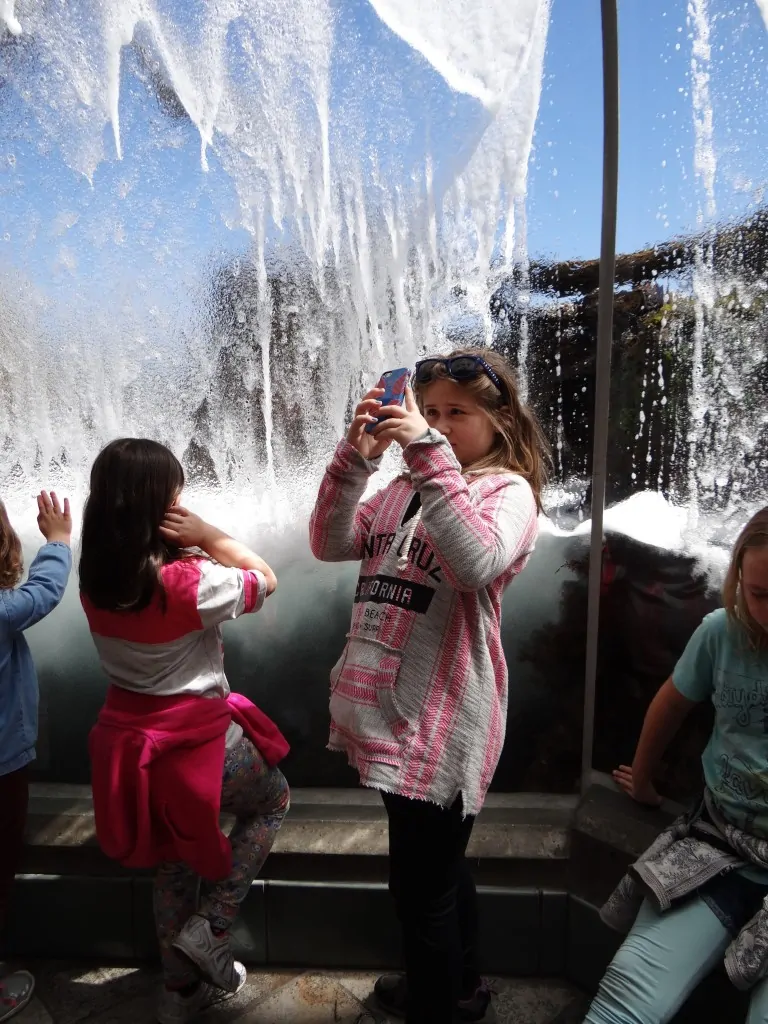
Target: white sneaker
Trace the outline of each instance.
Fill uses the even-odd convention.
[[[163,989],[158,1003],[156,1015],[158,1024],[185,1024],[209,1005],[210,996],[217,991],[207,982],[201,981],[192,993],[186,996],[180,992]]]
[[[30,972],[23,970],[18,970],[0,977],[0,1021],[7,1021],[26,1007],[31,1000],[34,993],[35,985],[34,977]]]
[[[230,945],[228,933],[218,937],[214,936],[209,921],[200,915],[195,914],[188,920],[177,939],[173,944],[174,948],[191,960],[206,980],[218,988],[231,993],[237,992],[245,982],[245,967],[235,961]]]
[[[161,994],[156,1014],[157,1024],[186,1024],[206,1009],[231,997],[234,992],[226,992],[203,980],[191,994],[184,996],[181,992],[164,989]],[[247,974],[245,967],[235,960],[234,965],[238,978],[237,992],[244,986]]]

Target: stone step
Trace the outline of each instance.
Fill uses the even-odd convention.
[[[564,977],[586,993],[592,993],[621,939],[601,922],[598,908],[630,863],[677,810],[646,811],[615,792],[608,779],[594,779],[582,798],[544,794],[492,794],[475,827],[470,853],[475,862],[480,910],[479,956],[484,971],[512,976]],[[382,969],[398,965],[399,933],[386,884],[386,815],[377,793],[364,790],[297,789],[292,794],[292,809],[263,873],[253,886],[232,932],[237,955],[249,964],[309,968],[319,965],[341,969]],[[39,783],[32,788],[25,870],[13,890],[9,934],[10,952],[26,957],[91,957],[146,962],[157,956],[152,910],[152,882],[149,872],[128,872],[108,862],[96,845],[90,787]],[[734,991],[720,967],[698,990],[675,1020],[681,1024],[706,1019],[733,1024],[745,1017],[745,998]],[[583,1018],[584,1001],[575,1001],[558,1020],[572,1024]],[[335,875],[325,867],[335,863]]]
[[[386,814],[378,792],[361,789],[307,789],[292,790],[291,809],[277,838],[273,854],[324,856],[386,857],[388,851]],[[576,814],[578,796],[523,793],[519,794],[491,794],[475,826],[468,853],[472,858],[507,860],[567,860],[569,853],[570,831]],[[29,850],[59,848],[69,850],[97,845],[90,786],[38,783],[31,787],[27,840]],[[222,825],[229,827],[225,816]]]

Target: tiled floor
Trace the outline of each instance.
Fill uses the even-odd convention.
[[[37,979],[36,998],[25,1011],[13,1019],[20,1024],[133,1024],[149,1024],[153,1021],[158,982],[157,971],[131,967],[99,967],[60,963],[29,964]],[[197,1019],[211,1024],[354,1024],[365,1011],[364,1003],[371,990],[376,975],[366,973],[310,972],[288,971],[277,973],[252,970],[246,986],[238,996],[210,1009]],[[493,979],[499,1024],[548,1024],[574,999],[575,991],[561,981]],[[379,1016],[364,1018],[364,1024],[384,1023],[385,1019]]]

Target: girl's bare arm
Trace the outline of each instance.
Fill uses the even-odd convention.
[[[653,779],[661,758],[695,704],[680,693],[670,677],[661,687],[648,708],[632,766],[622,765],[613,773],[614,780],[631,797],[641,803],[657,806],[662,801],[654,786]]]

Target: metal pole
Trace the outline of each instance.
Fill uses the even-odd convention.
[[[581,785],[583,790],[589,785],[592,768],[596,679],[597,670],[600,590],[601,586],[603,539],[603,519],[605,496],[609,417],[611,355],[613,331],[614,276],[615,272],[619,137],[619,70],[617,0],[601,0],[603,69],[603,161],[602,216],[597,337],[591,505],[591,535],[589,572]]]

